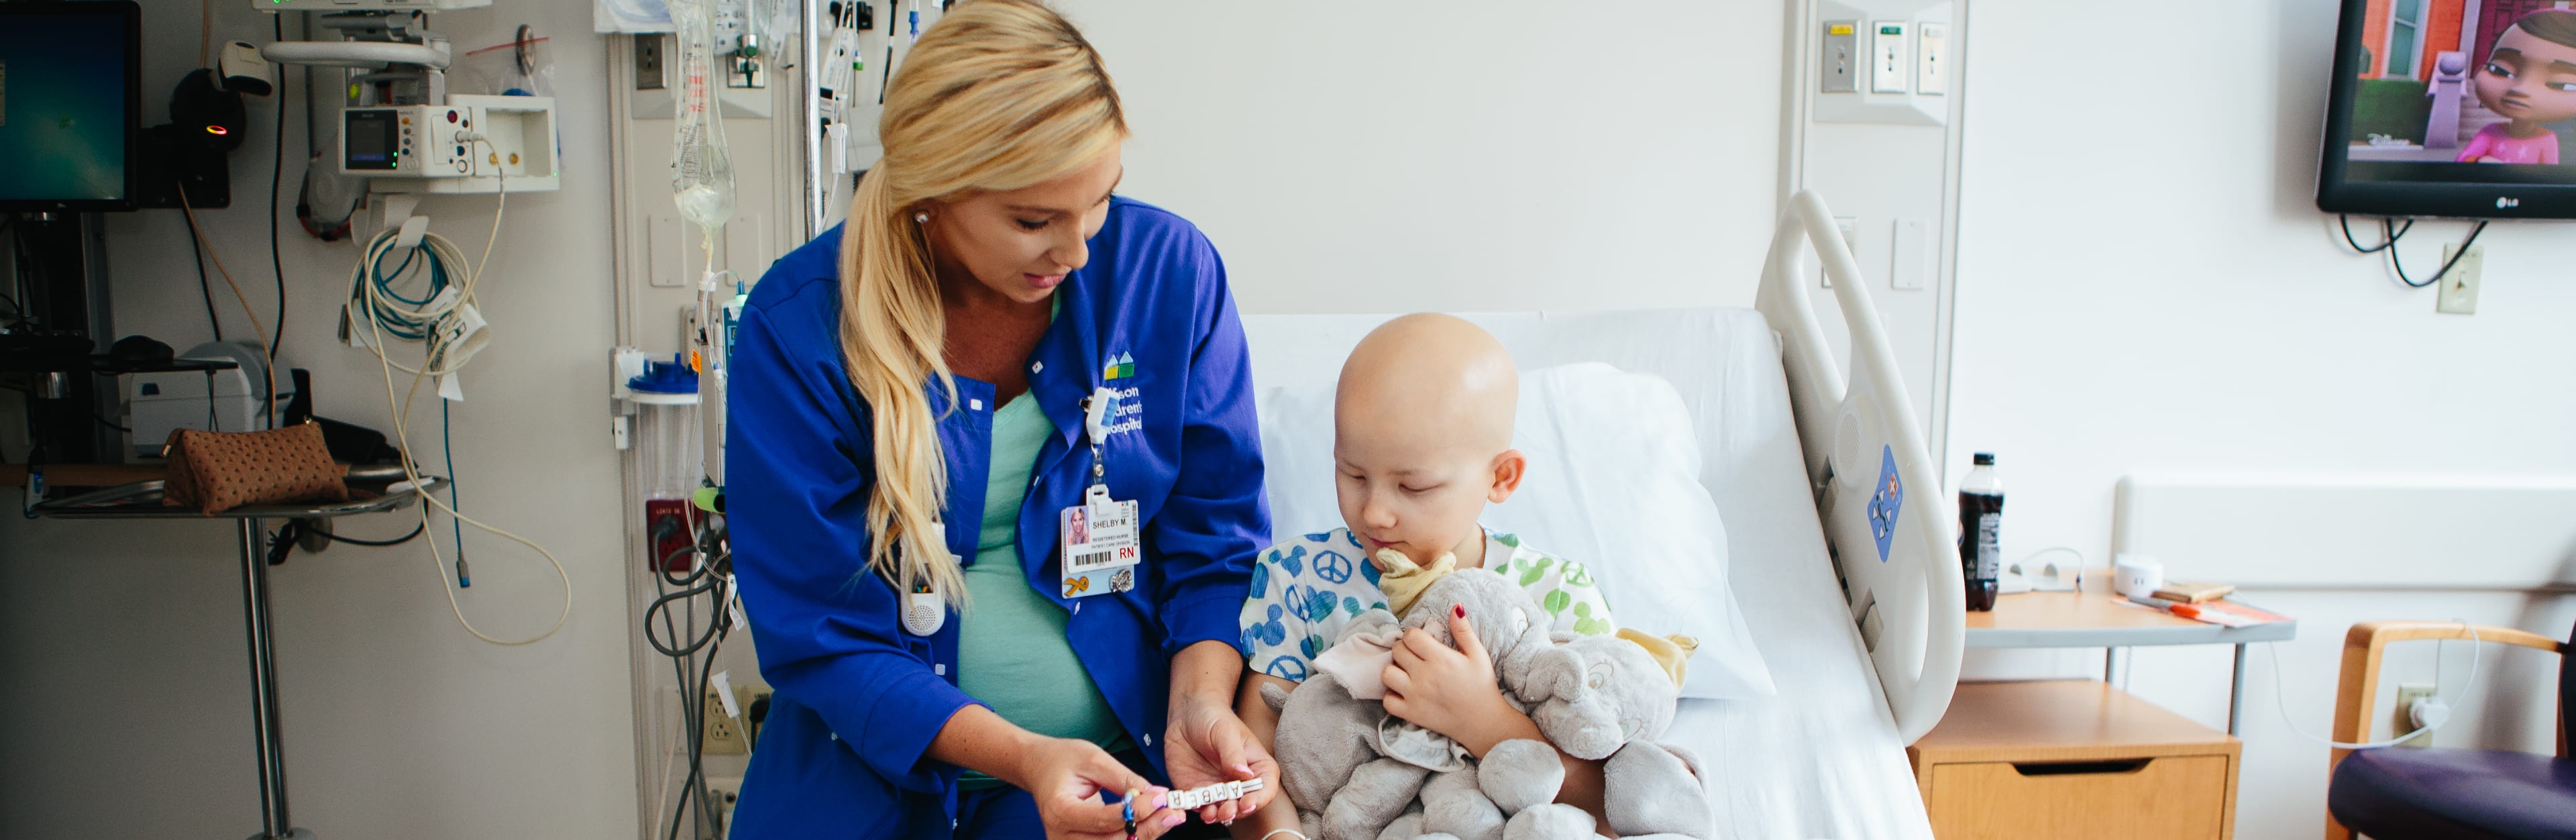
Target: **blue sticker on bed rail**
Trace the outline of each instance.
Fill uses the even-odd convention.
[[[1900,513],[1904,496],[1904,488],[1893,458],[1892,446],[1882,446],[1882,469],[1868,509],[1871,530],[1881,562],[1887,562],[1897,519]]]

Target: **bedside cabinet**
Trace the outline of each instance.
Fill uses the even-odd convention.
[[[1961,683],[1943,720],[1907,751],[1938,840],[2020,840],[2024,838],[2150,838],[2180,840],[2231,839],[2241,743],[2235,739],[2096,681],[2056,681]]]

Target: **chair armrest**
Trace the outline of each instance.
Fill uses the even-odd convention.
[[[2459,622],[2375,621],[2354,624],[2348,631],[2342,655],[2334,720],[2329,739],[2345,743],[2368,743],[2383,652],[2387,645],[2403,641],[2440,640],[2472,640],[2472,627]],[[2512,628],[2474,626],[2474,640],[2520,646],[2564,655],[2566,645],[2554,639]],[[2352,835],[2328,815],[2328,838],[2348,838]],[[2350,749],[2334,748],[2330,757],[2328,780]],[[2560,755],[2566,755],[2565,732],[2561,732]]]

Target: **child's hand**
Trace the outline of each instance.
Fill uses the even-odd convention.
[[[1479,757],[1487,747],[1531,727],[1527,718],[1511,708],[1502,696],[1488,655],[1461,607],[1454,607],[1449,623],[1458,647],[1453,649],[1422,629],[1409,630],[1393,649],[1393,660],[1383,673],[1386,692],[1383,705],[1390,714],[1460,742]]]

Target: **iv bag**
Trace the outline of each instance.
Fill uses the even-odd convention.
[[[735,210],[736,197],[733,170],[718,114],[717,94],[721,60],[716,54],[712,7],[715,0],[676,0],[670,4],[676,31],[682,87],[675,99],[675,135],[673,161],[675,203],[683,216],[710,233],[725,224]]]

